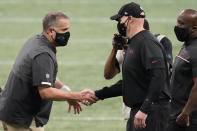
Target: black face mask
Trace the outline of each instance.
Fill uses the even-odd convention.
[[[55,30],[56,34],[55,41],[56,42],[56,46],[66,46],[70,36],[70,32],[62,33],[57,33]]]
[[[175,34],[178,40],[182,42],[187,41],[188,41],[189,37],[189,34],[187,29],[186,28],[182,28],[175,26],[174,29]]]
[[[126,26],[125,28],[124,23],[120,24],[122,23],[118,22],[117,27],[118,31],[120,34],[121,35],[126,37]]]

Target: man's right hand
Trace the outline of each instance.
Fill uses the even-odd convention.
[[[176,124],[183,127],[187,126],[187,128],[190,124],[189,119],[189,115],[188,115],[183,112],[177,117],[176,122]]]
[[[82,96],[82,98],[81,102],[86,105],[87,105],[87,106],[92,104],[95,103],[97,103],[95,102],[99,100],[98,99],[95,95],[94,91],[93,91],[89,89],[85,89],[80,92]]]

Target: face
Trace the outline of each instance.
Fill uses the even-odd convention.
[[[180,12],[182,13],[178,16],[177,21],[177,22],[176,26],[180,28],[189,28],[190,24],[189,26],[189,22],[187,16],[184,12]]]
[[[52,31],[52,39],[54,40],[54,44],[57,46],[66,46],[70,36],[69,27],[70,27],[69,20],[64,18],[60,19],[59,19],[56,27],[55,27],[51,29]]]
[[[70,24],[68,19],[61,18],[63,19],[59,19],[57,26],[53,29],[55,30],[54,33],[56,31],[58,33],[62,33],[60,34],[68,32],[70,27]]]
[[[182,11],[178,17],[177,19],[177,23],[174,29],[175,34],[178,40],[182,42],[188,41],[192,35],[194,31],[194,29],[192,25],[192,23],[191,14],[186,11]]]
[[[123,24],[123,23],[127,24],[128,20],[128,16],[124,16],[120,18],[120,23]]]
[[[117,28],[120,35],[121,33],[121,35],[126,37],[126,33],[128,22],[128,16],[124,16],[122,17],[121,17],[117,25]]]

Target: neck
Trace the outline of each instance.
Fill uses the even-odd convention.
[[[56,47],[55,42],[50,35],[44,32],[43,31],[43,35],[47,38],[50,43],[51,44],[55,47]]]
[[[140,32],[144,30],[144,28],[143,27],[139,27],[139,25],[136,26],[135,24],[134,28],[132,28],[128,29],[127,33],[127,37],[130,39]]]

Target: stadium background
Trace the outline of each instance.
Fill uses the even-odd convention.
[[[111,41],[113,34],[116,30],[116,22],[110,21],[109,17],[115,14],[119,10],[120,6],[131,1],[127,0],[0,0],[0,71],[0,85],[4,86],[17,54],[24,43],[30,36],[41,33],[42,29],[42,19],[46,13],[53,11],[59,10],[64,12],[70,16],[71,28],[70,27],[71,37],[68,45],[64,48],[58,48],[58,55],[57,55],[59,67],[58,77],[74,91],[79,91],[85,88],[89,88],[93,90],[112,84],[121,78],[119,74],[115,79],[108,81],[104,79],[103,74],[104,64],[111,50]],[[126,122],[122,120],[121,112],[122,106],[122,97],[110,99],[104,101],[100,101],[90,107],[83,106],[83,112],[79,115],[75,115],[72,113],[67,113],[68,105],[66,102],[54,102],[49,123],[45,126],[46,131],[79,131],[107,131],[111,130],[116,131],[121,131],[125,130]],[[196,0],[134,0],[134,2],[138,2],[142,6],[146,13],[147,18],[150,24],[150,28],[153,33],[159,33],[167,35],[171,40],[173,44],[173,54],[175,55],[182,45],[176,40],[173,29],[176,23],[176,19],[180,11],[186,8],[196,8],[197,3]]]

